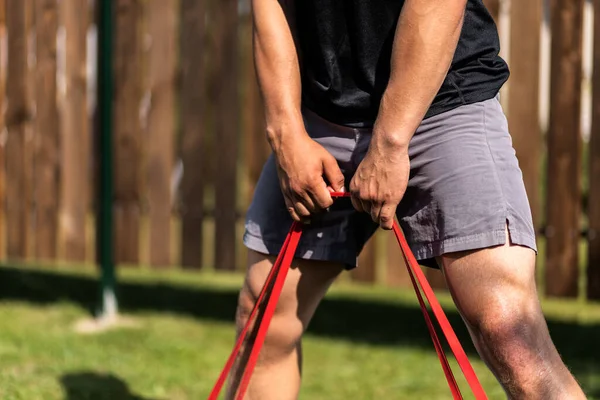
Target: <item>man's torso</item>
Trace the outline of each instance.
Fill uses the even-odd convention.
[[[303,106],[332,122],[342,125],[358,127],[372,125],[376,118],[380,100],[389,80],[391,54],[396,26],[404,0],[302,0],[295,2],[302,76],[303,96]],[[464,24],[451,68],[425,118],[464,105],[493,98],[508,78],[509,72],[507,65],[499,56],[499,40],[496,25],[480,0],[468,0]]]

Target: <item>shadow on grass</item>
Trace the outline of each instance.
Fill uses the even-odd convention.
[[[75,372],[61,377],[60,382],[63,387],[65,394],[64,400],[154,400],[152,399],[136,395],[130,392],[128,385],[122,380],[112,375],[106,375],[93,372]]]
[[[419,307],[383,301],[336,296],[325,299],[319,308],[309,328],[309,334],[378,345],[393,345],[418,346],[434,350]],[[228,323],[233,322],[238,292],[212,289],[207,287],[190,287],[169,284],[133,283],[123,282],[119,286],[120,307],[124,312],[157,311]],[[74,276],[6,267],[0,267],[0,301],[22,301],[41,304],[63,301],[73,302],[91,310],[95,305],[98,288],[96,280],[89,277]],[[597,342],[600,337],[600,325],[583,325],[549,319],[548,324],[552,337],[563,358],[575,374],[589,377],[585,385],[591,396],[600,395],[600,379],[596,379],[599,373],[600,347]],[[456,312],[450,311],[446,314],[467,352],[474,355],[475,351],[459,316]]]

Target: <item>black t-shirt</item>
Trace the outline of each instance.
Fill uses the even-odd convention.
[[[389,80],[391,55],[396,26],[404,0],[296,0],[296,19],[301,60],[303,106],[334,123],[355,127],[372,126],[377,116],[380,100]],[[428,112],[426,118],[462,105],[489,99],[496,95],[509,76],[508,66],[498,54],[500,48],[497,27],[481,0],[468,0],[463,28],[450,70]]]

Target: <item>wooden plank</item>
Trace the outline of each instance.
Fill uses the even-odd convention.
[[[406,265],[396,238],[394,234],[390,232],[387,234],[388,238],[386,240],[386,256],[387,254],[385,274],[386,285],[394,287],[411,287],[411,282],[406,267]]]
[[[7,231],[7,257],[26,259],[28,251],[30,237],[31,207],[31,183],[29,179],[31,175],[31,145],[33,133],[31,123],[33,116],[31,86],[28,64],[28,8],[30,4],[28,1],[8,1],[6,5],[8,40],[7,94],[8,106],[6,112],[6,125],[8,133],[6,145],[6,199]]]
[[[171,195],[171,173],[173,169],[173,151],[175,132],[175,87],[177,56],[178,2],[174,0],[160,0],[146,3],[148,34],[150,41],[148,65],[149,71],[150,108],[148,118],[146,186],[149,205],[150,237],[150,264],[154,266],[171,266],[170,227],[172,206]]]
[[[246,198],[248,204],[251,200],[254,192],[255,186],[261,174],[263,167],[271,152],[270,147],[267,142],[266,135],[263,104],[256,78],[256,72],[254,67],[252,45],[252,26],[251,15],[245,17],[240,25],[241,32],[241,49],[243,70],[241,75],[243,80],[243,91],[242,95],[244,106],[242,110],[243,115],[242,136],[244,140],[247,180],[247,189]]]
[[[542,136],[539,121],[539,84],[540,62],[540,28],[542,21],[542,0],[529,0],[513,3],[511,7],[511,29],[510,64],[511,72],[508,107],[507,112],[508,116],[509,128],[522,172],[536,229],[541,225],[540,188],[541,164],[540,160],[542,148]]]
[[[140,142],[141,138],[140,108],[142,88],[140,51],[141,47],[141,38],[139,24],[141,16],[141,0],[115,0],[114,63],[114,140],[115,212],[115,258],[117,263],[137,264],[139,260],[139,244],[141,172]]]
[[[215,23],[217,31],[217,48],[215,59],[219,85],[219,89],[216,100],[217,109],[216,116],[216,148],[221,156],[216,158],[217,174],[215,178],[216,205],[215,263],[216,270],[235,270],[236,262],[235,258],[237,239],[236,230],[237,180],[238,130],[239,101],[237,72],[238,58],[238,23],[237,0],[219,0],[215,15]]]
[[[56,258],[59,203],[59,175],[60,161],[59,134],[56,78],[57,70],[57,53],[56,38],[58,27],[58,3],[53,0],[39,0],[35,2],[36,56],[35,84],[36,88],[35,153],[34,173],[35,199],[35,218],[36,222],[35,237],[35,258],[50,260]]]
[[[594,23],[594,66],[593,75],[592,126],[589,147],[589,178],[588,217],[589,222],[588,245],[587,286],[587,296],[591,299],[600,299],[600,178],[600,135],[600,23]],[[594,21],[600,21],[600,0],[594,0]]]
[[[97,115],[97,87],[98,83],[96,74],[97,64],[97,49],[87,47],[87,51],[90,57],[86,57],[86,62],[89,62],[88,69],[91,67],[94,72],[87,74],[88,94],[91,92],[93,99],[89,101],[87,114],[89,129],[89,133],[87,136],[88,143],[87,145],[89,161],[88,163],[89,167],[87,187],[87,212],[90,216],[96,214],[96,200],[98,184],[96,180],[99,175],[96,169],[99,165],[96,159],[97,155],[95,149],[97,145],[96,140],[96,134],[99,129],[98,124],[96,119]],[[97,16],[99,8],[97,0],[90,0],[86,9],[88,12],[83,17],[82,23],[86,25],[85,29],[88,34],[93,32],[97,36]],[[96,260],[95,251],[95,243],[87,252],[87,258],[92,262]],[[91,49],[94,54],[90,54]]]
[[[546,291],[548,296],[575,297],[578,292],[578,265],[579,231],[581,192],[580,150],[581,145],[580,124],[582,64],[582,40],[583,0],[556,0],[552,23],[551,89],[550,100],[550,127],[548,135],[548,179],[547,234]]]
[[[6,5],[5,0],[0,0],[0,259],[4,259],[6,255],[5,238],[5,198],[6,192],[5,188],[6,182],[5,155],[5,142],[7,137],[7,133],[5,125],[5,115],[4,111],[5,103],[6,75],[7,50],[6,17]]]
[[[202,245],[203,240],[204,204],[204,192],[206,172],[203,154],[204,144],[203,137],[206,126],[204,108],[204,101],[206,93],[205,84],[204,52],[205,38],[205,4],[203,0],[181,0],[181,117],[182,133],[180,153],[184,169],[180,192],[181,242],[181,264],[186,268],[201,268],[203,256]]]
[[[81,12],[81,2],[77,0],[62,0],[61,5],[61,17],[65,33],[65,85],[64,102],[61,108],[62,134],[61,145],[63,166],[61,176],[61,206],[60,235],[63,245],[65,260],[80,262],[86,261],[86,218],[89,202],[90,158],[90,142],[89,137],[90,131],[87,107],[86,41],[88,12]]]
[[[397,240],[394,234],[390,233],[387,244],[387,259],[386,282],[387,286],[408,287],[413,287],[408,273],[406,264]],[[422,267],[426,277],[432,288],[437,289],[447,289],[444,277],[440,269],[426,268]]]
[[[34,163],[36,131],[35,128],[36,109],[35,100],[35,31],[35,11],[34,0],[24,0],[26,13],[27,61],[28,97],[31,102],[32,117],[29,124],[29,133],[25,137],[24,160],[23,158],[24,168],[23,173],[25,181],[26,206],[25,223],[27,234],[26,258],[29,259],[34,256],[35,246],[35,231],[36,227],[35,214],[35,202],[34,195],[35,191],[34,182]]]
[[[249,104],[244,112],[248,114],[248,118],[244,118],[247,123],[248,131],[242,134],[246,141],[245,147],[248,183],[246,196],[248,204],[251,201],[255,188],[264,166],[271,153],[271,150],[266,139],[265,132],[265,125],[262,110],[262,106],[256,98],[254,94],[258,94],[258,90],[254,91],[250,91],[246,98]]]
[[[446,290],[447,288],[444,276],[441,269],[436,269],[432,268],[422,267],[429,282],[432,288],[440,290]]]
[[[499,22],[500,8],[501,4],[501,0],[483,0],[484,4],[496,22],[497,23]],[[513,5],[516,3],[512,3]]]
[[[222,89],[220,78],[221,79],[220,63],[218,58],[214,57],[206,60],[204,72],[205,75],[206,97],[210,101],[205,101],[204,107],[205,125],[204,123],[205,132],[203,136],[204,145],[203,150],[203,162],[206,175],[204,179],[206,192],[205,199],[207,202],[206,210],[213,210],[215,199],[215,183],[217,178],[216,151],[216,134],[219,104],[216,100]],[[217,54],[220,50],[220,30],[218,27],[220,23],[220,18],[215,18],[221,3],[213,1],[205,1],[206,16],[204,32],[205,36],[205,52],[211,54]],[[206,252],[214,253],[214,245],[211,250]],[[205,260],[209,258],[207,253]]]
[[[375,283],[377,278],[376,273],[377,270],[376,265],[377,257],[376,259],[377,239],[377,235],[381,232],[377,231],[373,236],[366,244],[359,257],[358,264],[358,268],[352,270],[350,274],[353,280],[355,281],[367,283]]]

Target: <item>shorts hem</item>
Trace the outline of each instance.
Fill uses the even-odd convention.
[[[409,244],[418,262],[427,260],[435,262],[435,258],[448,253],[483,249],[506,244],[506,230],[504,229],[447,239],[426,243],[421,243],[417,244],[413,243]],[[537,246],[535,237],[528,233],[509,228],[509,234],[511,243],[529,248],[537,253]],[[428,262],[426,266],[431,266]]]

